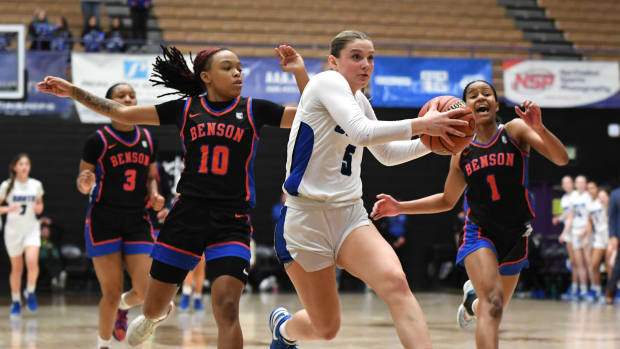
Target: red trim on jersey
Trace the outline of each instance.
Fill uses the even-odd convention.
[[[251,144],[251,150],[245,164],[246,180],[246,201],[249,201],[251,197],[251,191],[249,185],[249,164],[252,158],[254,152],[254,148],[255,140],[259,140],[253,119],[251,104],[252,106],[252,98],[248,98],[247,103],[247,107],[248,119],[253,129],[253,136]]]
[[[209,114],[216,116],[220,116],[225,114],[235,109],[238,104],[240,100],[241,96],[238,96],[231,105],[220,111],[213,110],[209,107],[207,102],[206,104],[205,96],[203,96],[200,100],[203,107]]]
[[[187,121],[187,117],[189,109],[189,107],[191,104],[192,97],[188,97],[184,110],[183,117],[183,122],[180,131],[181,144],[185,155],[187,152],[184,142],[184,129]]]
[[[150,244],[150,245],[154,244],[154,242],[144,241],[123,241],[123,244],[127,244],[131,245],[136,244]]]
[[[102,152],[97,161],[101,171],[101,175],[99,185],[99,189],[97,193],[96,203],[97,202],[99,202],[101,197],[102,189],[103,185],[103,181],[105,174],[105,169],[103,165],[103,158],[107,151],[108,144],[106,139],[101,130],[97,130],[96,133],[98,133],[104,144],[104,147]]]
[[[489,143],[484,144],[478,143],[477,142],[472,140],[471,144],[476,147],[481,148],[488,148],[494,145],[503,129],[504,129],[503,126],[501,127],[499,127],[498,130]]]
[[[471,208],[468,208],[468,209],[465,216],[465,220],[463,228],[463,240],[462,244],[458,247],[457,251],[459,250],[465,245],[466,241],[466,237],[467,233],[466,229],[467,225],[467,222],[469,218],[469,214],[471,210]]]
[[[506,135],[511,143],[520,151],[523,156],[529,157],[530,155],[530,153],[521,148],[514,138],[512,138],[506,131]]]
[[[153,145],[152,138],[149,131],[147,129],[143,128],[142,130],[143,130],[147,139],[150,149],[151,155],[151,159],[153,159],[154,151]]]
[[[528,189],[525,189],[525,197],[529,210],[533,217],[535,217],[536,216],[532,207],[529,197],[529,193]]]
[[[199,258],[203,258],[201,256],[175,247],[158,241],[154,243],[157,244],[169,249],[173,250],[177,252],[192,256],[201,259]]]
[[[108,126],[104,126],[104,129],[114,138],[121,143],[129,147],[131,147],[137,144],[140,138],[140,133],[138,127],[134,127],[136,132],[135,140],[130,143],[129,143],[125,141],[119,136]]]
[[[249,251],[250,247],[249,246],[241,242],[235,241],[228,241],[230,242],[225,242],[213,244],[206,247],[206,249],[212,248],[225,245],[239,245],[248,249]]]
[[[516,261],[506,262],[499,265],[499,269],[500,268],[507,265],[517,264],[527,259],[528,253],[528,247],[529,237],[526,237],[526,248],[525,255],[520,259]]]

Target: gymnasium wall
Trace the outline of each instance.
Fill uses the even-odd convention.
[[[78,193],[74,185],[84,141],[98,126],[67,121],[51,116],[9,117],[0,115],[0,181],[8,176],[8,163],[17,152],[29,152],[33,162],[32,177],[42,180],[45,190],[45,215],[50,217],[65,230],[64,240],[83,246],[83,222],[88,198]],[[558,183],[561,176],[568,173],[574,175],[583,173],[602,183],[614,181],[620,172],[620,163],[617,151],[620,147],[620,139],[607,137],[607,124],[619,121],[620,110],[600,109],[576,109],[570,110],[548,109],[543,111],[544,123],[568,145],[577,146],[577,159],[564,168],[556,167],[536,153],[532,156],[530,173],[532,184],[546,187]],[[376,194],[384,192],[403,199],[417,198],[441,191],[448,168],[449,158],[432,154],[412,162],[393,167],[385,167],[379,163],[366,150],[363,165],[364,199],[367,210],[371,209]],[[271,206],[279,199],[284,172],[288,131],[264,127],[256,160],[257,206],[252,215],[257,243],[272,244],[273,226],[271,216]],[[407,243],[401,248],[400,254],[406,272],[415,288],[427,288],[431,282],[426,275],[426,266],[431,244],[453,244],[452,229],[454,211],[438,215],[410,216],[408,223]],[[159,139],[161,151],[179,151],[179,141],[174,127],[150,127],[155,138]],[[377,109],[379,119],[390,120],[399,119],[417,114],[417,110],[407,109]],[[8,275],[9,264],[4,245],[0,250],[0,280],[5,280]],[[509,107],[502,106],[500,113],[506,117],[515,114]],[[550,205],[539,201],[536,205]],[[539,220],[548,219],[539,215]]]

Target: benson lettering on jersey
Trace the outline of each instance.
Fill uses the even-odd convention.
[[[227,125],[222,123],[209,122],[205,123],[201,123],[191,127],[190,130],[191,140],[194,141],[199,138],[210,136],[224,137],[240,143],[243,136],[245,130],[234,125],[229,124]]]
[[[129,164],[138,164],[146,166],[149,166],[150,160],[150,156],[143,153],[133,152],[125,152],[121,153],[115,154],[109,157],[110,162],[114,168],[120,165]]]
[[[467,174],[469,176],[474,172],[487,167],[497,166],[501,166],[514,167],[514,153],[508,153],[500,152],[498,153],[493,153],[481,156],[473,159],[466,163],[464,167]]]

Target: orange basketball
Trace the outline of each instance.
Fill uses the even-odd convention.
[[[458,126],[454,128],[466,134],[463,138],[455,135],[449,134],[450,138],[455,145],[450,147],[440,136],[421,135],[421,140],[426,147],[435,153],[441,155],[447,155],[456,154],[463,150],[472,140],[475,132],[475,121],[472,112],[466,106],[464,101],[457,97],[445,95],[436,97],[426,102],[419,112],[417,117],[423,117],[427,112],[430,106],[435,100],[439,99],[438,111],[443,112],[458,108],[464,108],[466,112],[453,116],[453,118],[468,121],[468,126]]]

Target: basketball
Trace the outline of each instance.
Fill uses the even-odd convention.
[[[462,137],[450,134],[448,135],[454,144],[454,146],[450,146],[440,136],[432,136],[424,134],[420,137],[424,145],[430,150],[439,155],[449,155],[456,154],[463,150],[472,140],[475,132],[475,121],[472,112],[466,106],[464,101],[459,98],[447,95],[435,97],[426,102],[419,112],[417,117],[423,117],[427,112],[433,102],[438,99],[439,100],[438,111],[445,112],[453,109],[460,108],[466,109],[467,113],[455,115],[453,118],[469,121],[467,126],[457,126],[454,128],[466,134]]]

